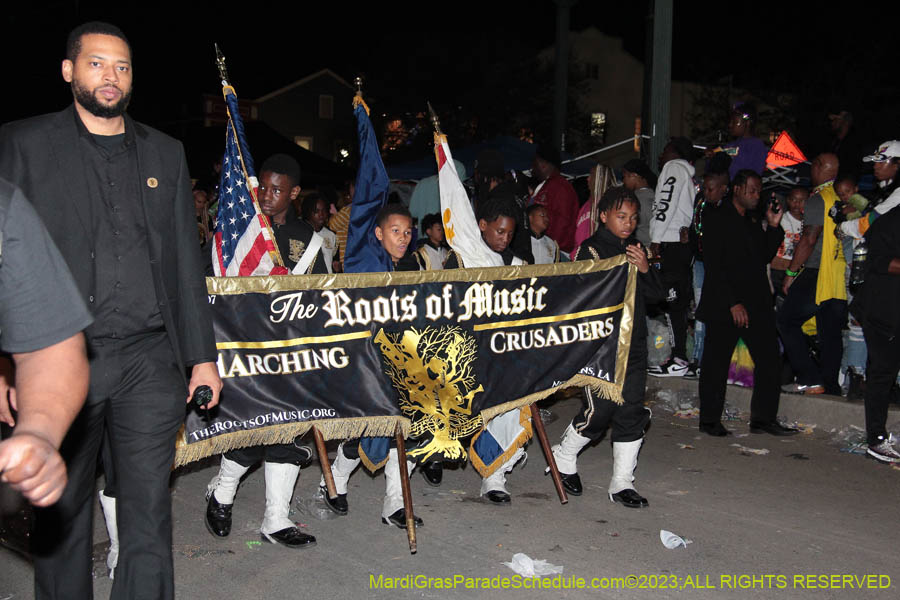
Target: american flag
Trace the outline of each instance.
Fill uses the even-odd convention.
[[[237,99],[232,88],[226,87],[224,91],[229,116],[226,134],[226,147],[221,171],[217,217],[216,221],[212,260],[216,276],[284,275],[289,273],[281,261],[268,220],[260,211],[256,195],[257,182],[243,133],[243,127],[238,110]]]

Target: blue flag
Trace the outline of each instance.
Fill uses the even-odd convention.
[[[355,105],[354,111],[357,121],[360,155],[360,164],[357,175],[355,193],[352,205],[345,252],[344,271],[348,273],[388,272],[393,270],[391,258],[375,236],[375,220],[378,212],[386,204],[389,191],[389,180],[380,155],[376,137],[365,104],[360,99]]]

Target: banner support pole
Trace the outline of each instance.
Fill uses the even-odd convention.
[[[409,476],[407,469],[407,458],[403,433],[398,429],[395,437],[396,441],[401,484],[406,520],[406,528],[410,551],[411,554],[416,554],[417,550],[416,530]]]
[[[337,493],[325,444],[324,438],[318,427],[313,426],[313,434],[319,460],[326,486],[326,491],[329,498],[333,500],[337,498]]]
[[[550,473],[557,491],[561,504],[568,504],[568,497],[562,485],[561,477],[549,444],[544,426],[537,403],[532,403],[530,407],[533,427],[550,469]]]

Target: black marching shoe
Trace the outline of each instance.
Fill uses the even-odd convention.
[[[342,516],[346,515],[348,512],[347,494],[338,494],[335,499],[330,498],[326,487],[320,487],[323,500],[327,507],[335,513]]]
[[[209,494],[207,509],[205,517],[205,523],[208,530],[214,535],[218,537],[227,537],[230,533],[232,525],[232,510],[233,504],[221,504],[215,498],[214,491]]]
[[[580,477],[577,473],[569,474],[560,473],[562,484],[565,490],[570,494],[577,496],[581,496],[583,492],[583,486]]]
[[[633,489],[626,489],[614,494],[608,494],[611,501],[619,503],[628,508],[641,508],[648,507],[649,503],[645,498],[640,495]]]
[[[490,490],[484,494],[484,497],[488,499],[492,503],[502,505],[511,504],[511,499],[510,495],[506,492],[499,490]]]
[[[713,423],[699,423],[699,429],[700,431],[714,437],[723,437],[731,435],[733,433],[724,426],[720,421]]]
[[[560,472],[561,483],[566,491],[573,496],[580,496],[583,492],[583,486],[580,477],[577,473],[571,474],[567,474]],[[545,476],[550,474],[550,467],[548,466],[544,472]]]
[[[316,545],[316,537],[303,533],[296,527],[289,527],[270,534],[261,533],[261,539],[277,545],[278,544],[292,548],[308,548]]]
[[[404,508],[400,508],[388,517],[382,517],[382,524],[392,524],[405,530],[407,527],[406,517]],[[416,528],[423,526],[423,521],[421,518],[416,516],[414,520]]]
[[[798,434],[799,430],[789,427],[785,427],[776,421],[772,421],[767,423],[751,421],[749,426],[750,432],[756,434],[767,433],[776,436],[790,436]]]
[[[421,467],[422,474],[426,481],[430,486],[437,487],[441,485],[443,472],[442,463],[439,461],[434,461],[423,464]]]

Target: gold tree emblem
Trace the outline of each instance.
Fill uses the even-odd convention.
[[[421,456],[425,460],[437,453],[450,460],[466,459],[466,452],[459,440],[473,434],[482,427],[482,415],[472,417],[472,402],[476,394],[484,391],[482,385],[476,385],[473,364],[477,354],[477,341],[458,326],[447,326],[439,328],[427,327],[421,331],[413,328],[400,334],[387,334],[381,329],[373,340],[379,345],[387,367],[386,371],[399,393],[400,409],[412,422],[410,433],[415,439],[430,434],[431,440],[423,447],[410,451],[410,456]]]

